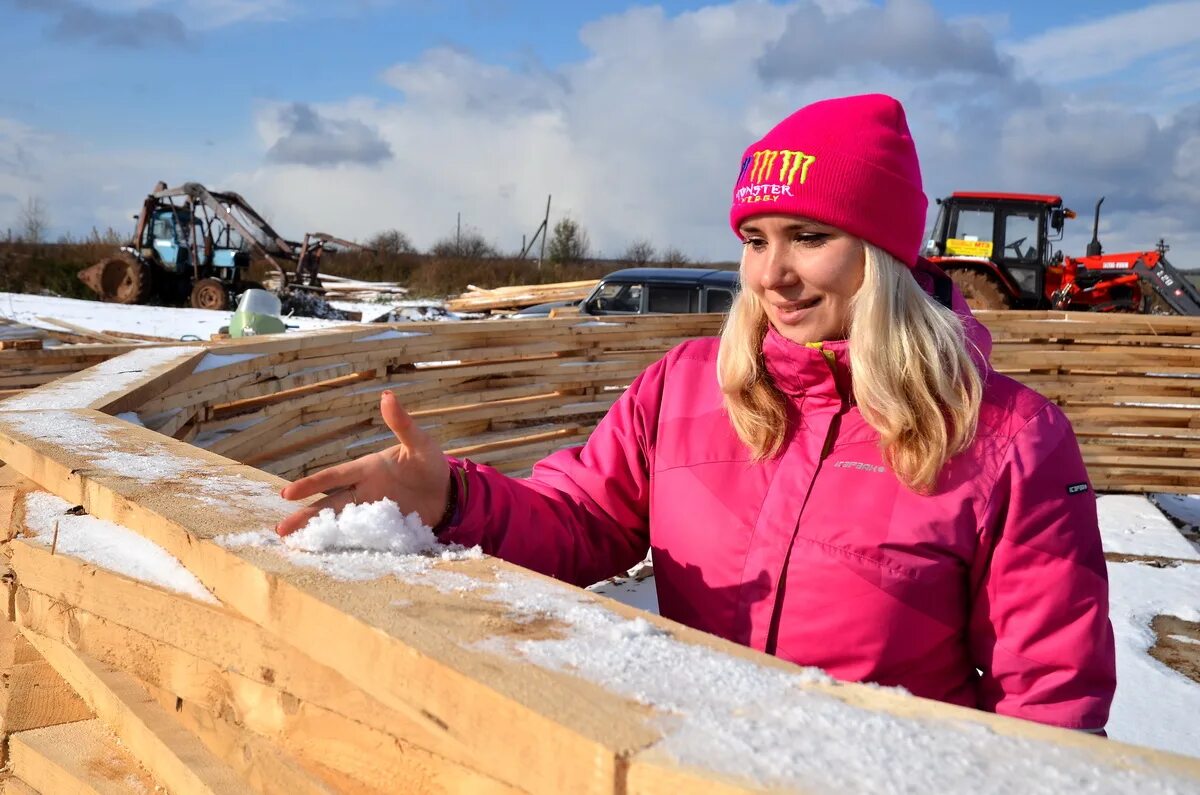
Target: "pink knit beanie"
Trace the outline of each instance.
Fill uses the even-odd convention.
[[[924,231],[927,201],[923,191],[917,155],[902,105],[890,96],[875,94],[824,100],[799,109],[746,150],[734,191],[730,219],[734,232],[751,216],[777,213],[804,216],[835,227],[882,248],[911,267],[917,262]]]

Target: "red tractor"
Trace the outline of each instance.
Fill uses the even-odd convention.
[[[1148,312],[1200,316],[1200,292],[1164,257],[1168,247],[1161,240],[1156,250],[1105,255],[1097,237],[1101,200],[1096,205],[1093,235],[1085,256],[1073,259],[1053,250],[1052,243],[1061,239],[1065,220],[1077,217],[1056,195],[967,192],[957,192],[939,201],[940,211],[924,255],[940,266],[957,284],[973,309],[1073,309],[1099,311]]]

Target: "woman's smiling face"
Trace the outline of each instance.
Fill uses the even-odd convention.
[[[741,267],[743,286],[758,297],[772,326],[787,339],[801,343],[843,339],[848,331],[851,301],[862,283],[865,265],[865,253],[861,241],[833,227],[801,217],[788,215],[760,215],[746,219],[739,229],[745,246]]]

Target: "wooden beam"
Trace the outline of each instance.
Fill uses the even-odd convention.
[[[0,626],[0,735],[87,719],[93,717],[91,710],[55,670],[36,651],[20,633],[12,622],[4,621]]]
[[[216,759],[195,737],[178,726],[129,674],[109,670],[58,642],[27,632],[29,641],[79,693],[97,715],[159,782],[177,795],[208,795],[245,793],[245,786],[228,766]]]
[[[45,728],[15,733],[10,739],[11,766],[15,775],[38,792],[56,795],[129,795],[133,793],[152,793],[162,790],[156,781],[99,720],[92,719]]]

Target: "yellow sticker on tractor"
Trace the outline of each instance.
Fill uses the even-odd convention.
[[[993,247],[992,241],[969,240],[949,238],[946,243],[946,256],[967,256],[988,258],[992,255]]]

